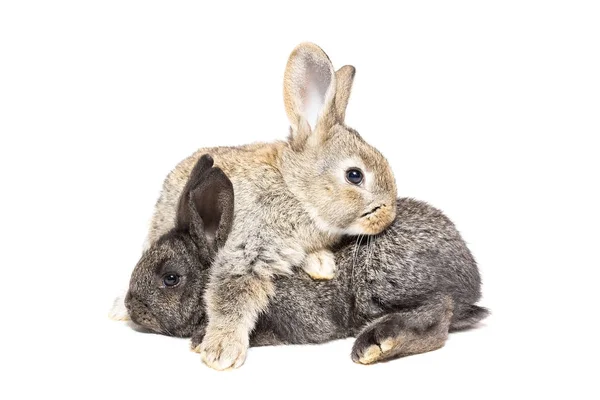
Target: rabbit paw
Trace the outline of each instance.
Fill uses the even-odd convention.
[[[196,352],[200,353],[203,361],[209,367],[219,371],[236,368],[240,367],[244,362],[246,357],[248,346],[248,336],[245,334],[221,330],[211,330],[210,327],[207,331],[201,344],[192,349]]]
[[[379,361],[383,359],[387,350],[391,349],[392,345],[384,343],[380,344],[370,344],[364,347],[362,346],[353,346],[352,353],[352,360],[356,363],[366,365],[374,363]]]
[[[395,345],[395,339],[389,338],[378,343],[372,343],[365,341],[361,341],[357,340],[354,345],[352,351],[352,360],[356,363],[367,365],[383,360],[387,354]]]
[[[361,333],[356,339],[352,349],[351,357],[354,362],[367,365],[380,361],[388,357],[393,349],[399,346],[403,340],[402,335],[397,335],[389,330],[390,326],[385,326],[388,324],[377,324]]]
[[[322,250],[308,254],[305,260],[303,267],[304,271],[315,280],[329,280],[333,278],[335,274],[336,267],[334,254],[328,250]]]
[[[124,302],[125,296],[120,296],[115,299],[111,308],[109,312],[109,318],[113,320],[120,321],[126,321],[130,320],[129,314]]]

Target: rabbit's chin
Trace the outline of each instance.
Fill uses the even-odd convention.
[[[131,320],[127,320],[127,325],[132,329],[136,331],[141,333],[156,334],[162,334],[162,332],[158,332],[147,328]]]
[[[395,210],[382,209],[364,216],[347,227],[341,228],[328,223],[321,218],[313,216],[313,219],[317,226],[321,231],[326,232],[334,236],[343,236],[372,235],[376,235],[384,231],[387,227],[391,225],[395,218],[396,214]]]

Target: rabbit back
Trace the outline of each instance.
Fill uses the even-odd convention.
[[[408,198],[401,198],[397,200],[398,216],[392,225],[380,235],[369,237],[351,237],[341,243],[335,252],[338,271],[334,280],[317,282],[302,273],[279,277],[275,281],[275,293],[268,310],[259,320],[251,340],[252,346],[284,344],[320,343],[332,340],[359,335],[363,328],[379,318],[389,314],[410,310],[439,309],[444,298],[450,297],[451,313],[450,330],[464,329],[473,325],[487,316],[488,312],[485,308],[475,305],[481,294],[480,288],[481,282],[476,262],[453,223],[440,211],[424,202]]]
[[[251,346],[287,344],[298,344],[321,343],[328,341],[347,337],[351,335],[353,322],[352,307],[352,291],[349,286],[348,269],[342,266],[333,280],[316,281],[301,271],[289,276],[280,276],[275,279],[275,292],[267,312],[260,317],[251,339]]]
[[[481,280],[476,261],[453,223],[439,210],[424,202],[408,198],[400,198],[397,202],[398,217],[389,228],[375,238],[365,239],[358,245],[358,249],[345,249],[343,256],[346,261],[354,257],[354,289],[357,300],[356,304],[357,318],[369,320],[389,312],[413,308],[440,293],[448,295],[453,299],[454,308],[451,329],[459,329],[473,324],[487,315],[487,310],[474,305],[481,296]]]
[[[274,143],[256,143],[239,146],[228,146],[208,148],[201,148],[178,164],[167,176],[164,181],[160,196],[156,203],[147,238],[145,247],[148,247],[174,226],[176,207],[183,189],[195,164],[203,154],[208,154],[214,159],[215,167],[221,168],[232,181],[234,185],[236,196],[242,195],[245,190],[238,185],[248,180],[244,177],[256,176],[256,171],[269,166],[276,167],[280,150],[284,143],[279,141]]]

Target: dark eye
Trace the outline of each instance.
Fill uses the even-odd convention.
[[[165,286],[170,287],[176,286],[180,281],[180,276],[176,274],[171,273],[164,275],[163,281],[165,285]]]
[[[354,168],[353,168],[346,171],[346,178],[348,182],[355,185],[359,185],[363,180],[363,174],[361,170]]]

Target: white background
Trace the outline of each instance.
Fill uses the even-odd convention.
[[[55,2],[4,1],[0,6],[0,144],[2,309],[0,336],[3,398],[38,396],[69,398],[251,398],[456,398],[559,395],[575,398],[598,398],[598,272],[600,88],[600,13],[596,2],[561,1],[443,2],[380,3],[376,1],[333,4],[300,0],[272,5],[254,2],[210,4],[148,1]],[[358,69],[346,121],[387,156],[395,172],[400,194],[425,200],[442,209],[456,222],[479,262],[484,282],[482,303],[494,313],[479,329],[452,335],[443,350],[367,367],[353,364],[350,359],[351,339],[318,346],[299,346],[252,349],[242,369],[221,374],[206,368],[184,340],[139,333],[106,317],[113,298],[124,288],[140,253],[148,222],[164,176],[176,163],[199,147],[281,139],[287,136],[287,122],[282,102],[282,77],[287,57],[295,45],[309,39],[324,48],[336,67],[351,63]]]

